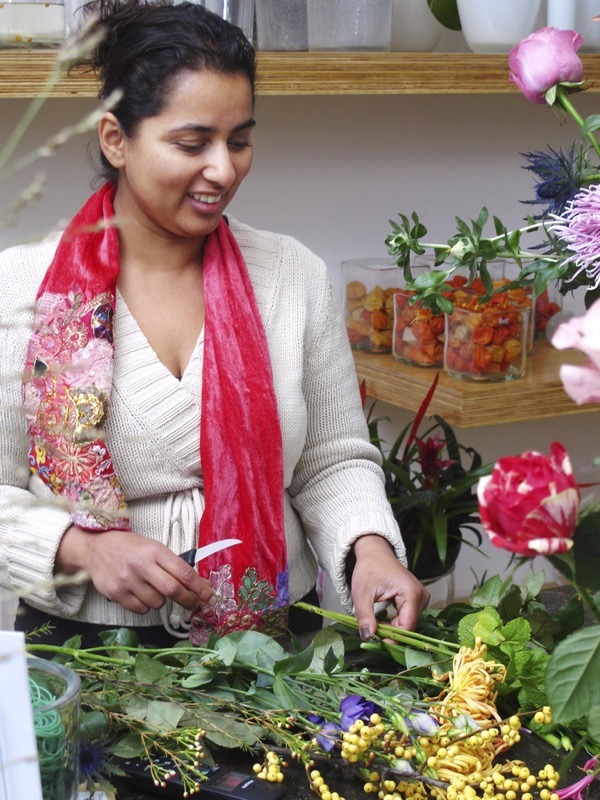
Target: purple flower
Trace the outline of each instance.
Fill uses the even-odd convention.
[[[583,768],[587,775],[578,781],[560,790],[557,790],[556,793],[560,800],[584,800],[584,790],[596,779],[598,779],[598,775],[591,772],[597,767],[598,763],[594,757],[586,762]]]
[[[573,253],[564,263],[572,262],[578,269],[571,279],[576,278],[580,273],[585,272],[589,285],[595,290],[600,284],[600,184],[595,184],[580,190],[568,204],[565,210],[560,216],[550,215],[552,220],[548,226],[549,230],[564,242]]]
[[[355,722],[360,719],[367,721],[373,713],[379,710],[372,701],[368,701],[360,695],[349,695],[340,702],[340,710],[342,713],[340,724],[344,731],[348,731]]]
[[[327,752],[330,752],[335,746],[339,738],[339,735],[342,731],[341,727],[335,723],[325,723],[316,735],[317,742],[321,748]]]
[[[439,724],[431,715],[418,711],[413,711],[406,718],[407,726],[415,733],[420,736],[431,737],[436,735],[439,730]]]

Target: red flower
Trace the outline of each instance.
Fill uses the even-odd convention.
[[[485,530],[494,545],[524,556],[550,555],[565,552],[572,547],[572,536],[576,527],[580,498],[579,488],[573,476],[570,460],[563,446],[556,441],[551,445],[549,457],[539,453],[529,451],[520,456],[499,458],[491,475],[480,479],[478,487],[478,496],[481,520]]]
[[[433,488],[437,486],[439,475],[442,470],[456,463],[453,459],[440,459],[439,457],[446,446],[446,443],[437,432],[433,437],[429,437],[424,441],[415,436],[415,441],[419,454],[419,460],[423,477],[423,486],[426,488]]]

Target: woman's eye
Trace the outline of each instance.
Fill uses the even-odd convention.
[[[230,149],[237,150],[242,150],[245,148],[252,146],[250,140],[233,140],[228,143]]]
[[[186,142],[176,142],[177,147],[184,152],[189,153],[197,153],[201,151],[205,148],[205,143],[201,142],[190,143]]]

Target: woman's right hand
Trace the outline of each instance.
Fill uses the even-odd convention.
[[[195,569],[162,543],[147,539],[129,531],[110,530],[99,532],[87,532],[76,526],[71,526],[62,537],[55,560],[55,574],[73,574],[80,570],[86,571],[97,591],[110,600],[118,603],[133,613],[143,614],[152,609],[160,609],[168,598],[188,609],[193,610],[199,602],[212,605],[217,601],[209,582],[199,576]]]

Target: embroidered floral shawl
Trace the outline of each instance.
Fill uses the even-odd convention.
[[[211,581],[218,600],[216,608],[198,607],[193,615],[192,640],[203,641],[211,630],[219,634],[241,628],[256,628],[272,634],[284,630],[289,602],[283,510],[283,465],[281,435],[266,338],[243,256],[225,221],[205,240],[203,263],[205,306],[205,323],[200,453],[204,480],[205,508],[200,521],[199,546],[234,537],[242,542],[199,563],[199,573]],[[88,200],[65,230],[38,293],[23,382],[24,403],[30,439],[29,462],[31,471],[68,503],[73,523],[88,531],[129,530],[126,503],[103,433],[110,404],[114,347],[112,329],[119,264],[119,247],[112,202],[115,189],[108,183]]]

